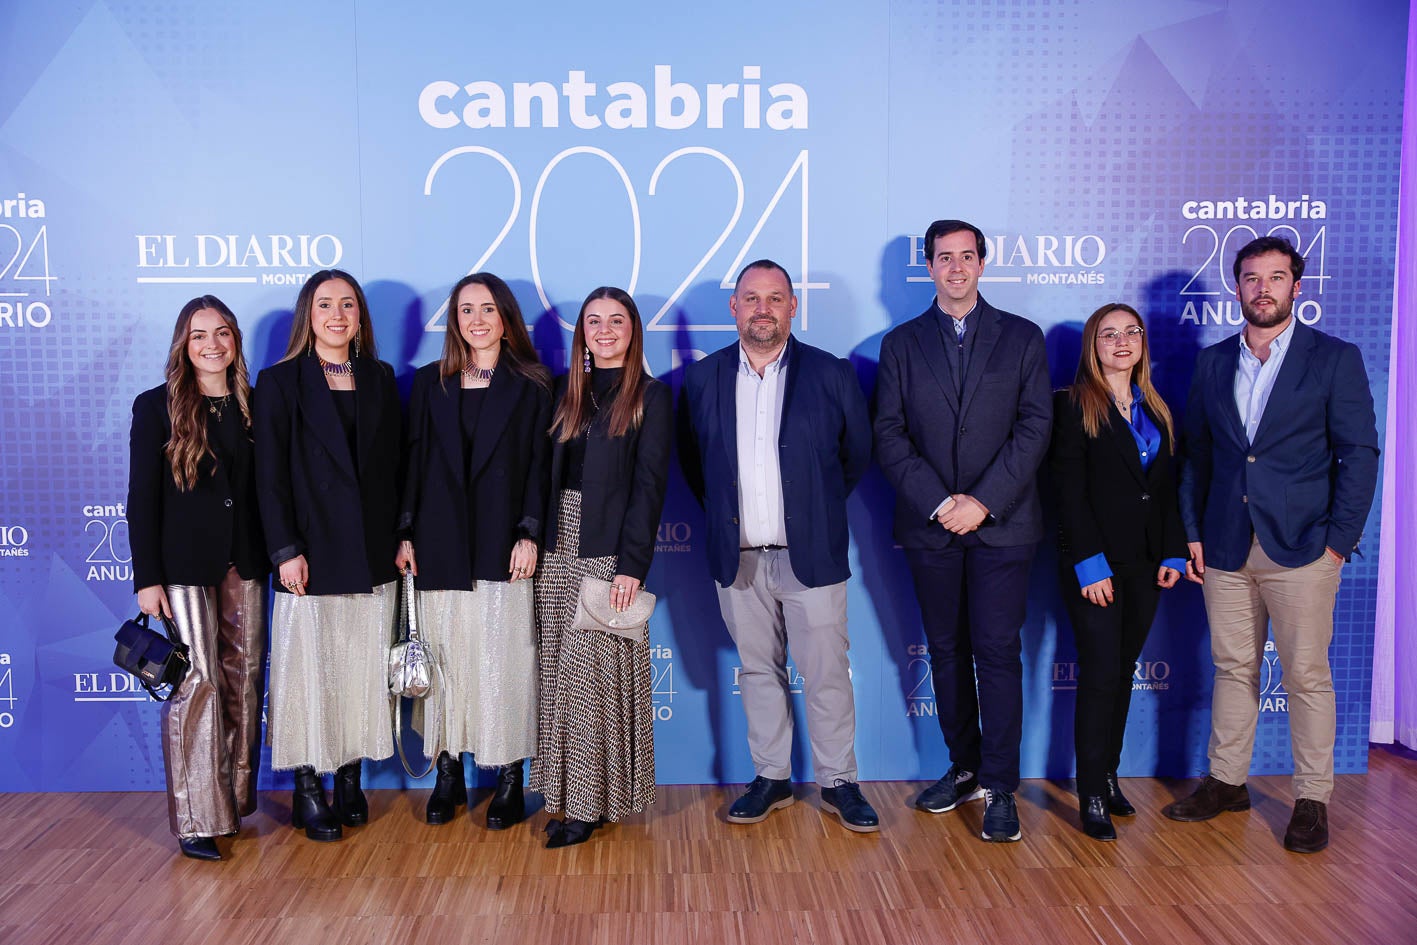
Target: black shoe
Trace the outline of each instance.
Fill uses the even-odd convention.
[[[964,770],[957,764],[953,764],[942,778],[929,787],[923,790],[914,802],[916,809],[931,813],[943,813],[954,809],[958,804],[985,796],[979,785],[976,773]]]
[[[194,837],[190,838],[179,838],[179,847],[183,855],[187,857],[200,860],[217,861],[221,860],[222,856],[217,847],[213,838],[209,837]]]
[[[567,818],[563,820],[550,820],[545,827],[545,831],[548,835],[546,849],[554,849],[586,842],[597,828],[603,825],[604,819],[590,822]]]
[[[361,788],[362,761],[355,761],[338,767],[334,777],[331,807],[345,826],[359,826],[369,823],[369,810],[367,800]]]
[[[525,816],[525,802],[522,782],[523,778],[524,760],[519,760],[499,768],[496,791],[487,809],[486,819],[487,828],[491,830],[501,830],[521,822]]]
[[[457,807],[467,803],[467,794],[461,755],[454,757],[445,751],[440,753],[436,761],[437,774],[434,788],[428,800],[425,819],[428,824],[437,825],[448,823],[455,816]]]
[[[1163,808],[1162,813],[1170,819],[1183,822],[1195,822],[1208,820],[1223,812],[1249,810],[1251,805],[1246,785],[1231,785],[1207,775],[1192,794]]]
[[[857,783],[838,781],[835,786],[821,789],[821,802],[823,810],[836,815],[848,830],[861,833],[877,832],[879,828],[878,814],[864,798]]]
[[[1084,833],[1093,839],[1101,841],[1114,841],[1117,837],[1116,831],[1111,819],[1106,798],[1102,794],[1079,797],[1081,825]]]
[[[1106,798],[1108,811],[1114,816],[1132,816],[1136,814],[1136,809],[1121,791],[1117,775],[1109,772],[1106,776]]]
[[[727,818],[730,823],[745,824],[762,822],[772,811],[789,806],[795,802],[790,779],[770,779],[758,775],[747,787],[747,791],[730,807]]]
[[[297,829],[304,829],[309,839],[323,842],[336,841],[342,839],[342,831],[339,821],[326,802],[320,779],[312,767],[303,766],[295,769],[295,787],[292,802],[292,826]]]
[[[1017,841],[1022,837],[1015,799],[1012,792],[996,791],[985,788],[986,806],[981,837],[987,841],[996,842],[1010,842]]]
[[[1283,842],[1285,849],[1298,853],[1316,853],[1327,847],[1329,841],[1327,808],[1325,803],[1306,798],[1300,798],[1296,803]]]

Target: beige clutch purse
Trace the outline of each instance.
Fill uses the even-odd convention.
[[[609,633],[642,643],[646,638],[647,625],[657,601],[655,596],[642,589],[638,592],[632,605],[623,612],[615,611],[610,602],[611,582],[588,575],[582,578],[575,612],[571,622],[571,628]]]

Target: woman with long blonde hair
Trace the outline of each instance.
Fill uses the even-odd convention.
[[[127,511],[135,588],[142,613],[171,620],[189,653],[190,668],[170,700],[163,704],[161,720],[170,824],[183,855],[208,861],[222,858],[214,838],[238,832],[241,817],[254,813],[264,672],[268,564],[257,507],[252,455],[250,389],[237,318],[221,300],[208,294],[188,301],[178,314],[166,365],[166,383],[138,395],[133,406]]]
[[[1184,570],[1187,548],[1179,514],[1174,457],[1174,424],[1169,410],[1152,383],[1146,333],[1140,314],[1128,304],[1110,303],[1096,310],[1085,323],[1075,383],[1055,395],[1051,462],[1058,494],[1060,583],[1076,638],[1079,672],[1075,722],[1078,796],[1083,831],[1102,842],[1117,839],[1111,815],[1130,816],[1136,812],[1121,790],[1117,775],[1132,691],[1132,677],[1157,609],[1161,589],[1173,587]]]

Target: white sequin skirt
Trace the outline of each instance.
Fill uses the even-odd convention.
[[[419,628],[443,676],[443,690],[428,697],[443,700],[437,707],[428,707],[426,698],[415,701],[412,721],[430,751],[434,743],[426,729],[427,716],[433,716],[440,727],[436,748],[452,753],[469,752],[478,766],[491,767],[514,762],[534,755],[537,737],[537,659],[532,580],[514,582],[476,581],[474,590],[419,591]]]
[[[379,760],[393,755],[391,706],[387,678],[388,659],[397,614],[398,584],[390,581],[367,594],[305,596],[277,593],[271,631],[268,730],[273,769],[284,770],[307,765],[321,772],[332,772],[341,765],[364,758]]]

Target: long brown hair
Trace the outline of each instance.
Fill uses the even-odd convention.
[[[592,375],[582,368],[587,353],[584,324],[586,310],[592,301],[608,298],[624,307],[630,318],[631,334],[620,379],[612,390],[618,391],[609,412],[608,435],[612,437],[624,436],[642,423],[645,392],[648,382],[643,366],[643,334],[640,317],[636,304],[628,293],[616,287],[603,286],[593,290],[584,301],[575,325],[569,356],[570,370],[567,379],[567,389],[556,410],[551,429],[559,441],[566,442],[578,436],[593,419],[589,393]]]
[[[190,491],[198,481],[201,462],[208,457],[216,461],[208,440],[206,416],[208,408],[196,380],[195,370],[187,351],[191,322],[196,313],[205,309],[217,311],[231,331],[233,339],[233,359],[227,370],[228,391],[234,398],[248,436],[251,426],[249,374],[243,351],[243,337],[236,318],[228,306],[215,296],[205,295],[192,299],[183,306],[176,321],[165,372],[168,412],[173,432],[164,447],[164,454],[171,468],[175,483],[180,491]]]
[[[445,342],[440,363],[440,376],[444,381],[461,373],[472,356],[470,346],[461,333],[458,322],[458,298],[463,289],[473,284],[485,287],[492,297],[502,323],[501,348],[497,363],[549,390],[550,386],[550,372],[541,362],[533,345],[517,300],[504,280],[493,274],[483,272],[464,276],[453,288],[449,297]]]
[[[1072,401],[1080,410],[1085,431],[1090,438],[1097,437],[1115,410],[1112,393],[1103,376],[1097,353],[1097,338],[1101,321],[1113,311],[1122,311],[1134,318],[1138,326],[1144,328],[1142,316],[1129,305],[1114,302],[1104,305],[1093,312],[1084,325],[1081,342],[1082,348],[1074,383],[1069,389]],[[1173,419],[1168,407],[1152,383],[1149,346],[1143,331],[1137,362],[1132,367],[1131,380],[1139,389],[1167,440],[1169,447],[1174,451]]]
[[[314,273],[302,286],[297,298],[287,349],[280,361],[287,361],[304,355],[312,351],[314,340],[311,317],[315,291],[323,283],[337,279],[343,279],[353,288],[359,312],[359,330],[352,344],[351,357],[359,356],[377,359],[376,343],[367,301],[359,283],[351,274],[339,269],[327,269]]]

